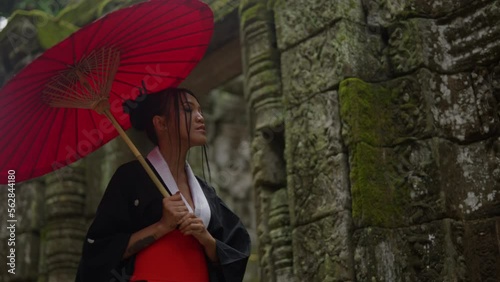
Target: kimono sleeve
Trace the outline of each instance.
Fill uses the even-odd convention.
[[[126,260],[122,260],[123,253],[125,252],[129,240],[132,234],[130,226],[131,217],[128,202],[131,185],[130,177],[126,177],[131,174],[122,165],[115,173],[109,183],[98,207],[95,218],[89,229],[83,245],[82,255],[76,279],[77,282],[91,282],[110,281],[114,279],[121,281],[127,273],[124,271],[130,263],[130,259]]]
[[[212,234],[216,240],[216,250],[219,261],[218,265],[209,264],[209,270],[211,277],[211,281],[228,282],[235,282],[242,281],[245,273],[246,267],[250,253],[250,247],[251,243],[249,235],[246,229],[236,214],[231,211],[221,199],[216,196],[219,208],[215,215],[218,219],[220,226],[215,226]]]

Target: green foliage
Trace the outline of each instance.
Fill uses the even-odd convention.
[[[8,25],[0,33],[0,42],[6,39],[12,42],[9,43],[16,45],[19,44],[30,44],[30,40],[36,36],[40,45],[43,49],[47,49],[61,41],[72,33],[76,31],[78,28],[70,23],[58,20],[52,16],[40,10],[30,10],[32,11],[17,10],[10,16]],[[14,34],[17,38],[8,38]],[[11,41],[17,39],[17,42]]]
[[[43,11],[49,14],[54,15],[64,8],[64,6],[68,4],[71,0],[2,0],[2,4],[0,4],[0,16],[8,17],[16,10],[38,10]]]
[[[57,15],[57,19],[65,21],[81,27],[101,16],[104,7],[113,0],[88,0],[77,3],[71,4],[67,6]]]

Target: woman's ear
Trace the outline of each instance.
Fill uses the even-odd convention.
[[[156,131],[158,132],[165,131],[167,128],[166,121],[165,117],[159,116],[160,115],[155,115],[153,118],[153,123]]]

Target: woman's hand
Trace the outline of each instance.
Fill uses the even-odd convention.
[[[208,231],[205,227],[202,220],[191,213],[187,213],[179,222],[178,230],[185,235],[191,235],[196,238],[199,242],[204,248],[206,254],[212,262],[217,262],[218,260],[216,252],[216,241]]]
[[[183,201],[179,192],[167,198],[163,198],[163,210],[162,217],[159,222],[167,229],[167,233],[175,229],[176,229],[177,225],[181,223],[181,219],[189,213],[188,209]]]
[[[204,225],[202,220],[191,213],[187,213],[179,222],[179,228],[178,226],[179,231],[185,235],[193,235],[201,244],[205,246],[212,238],[211,234],[207,231]]]

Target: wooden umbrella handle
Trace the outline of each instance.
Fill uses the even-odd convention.
[[[116,120],[109,110],[109,108],[103,110],[103,112],[113,125],[119,133],[131,150],[136,158],[137,158],[148,174],[160,192],[165,198],[170,196],[163,185],[147,163],[137,148],[130,139]]]

